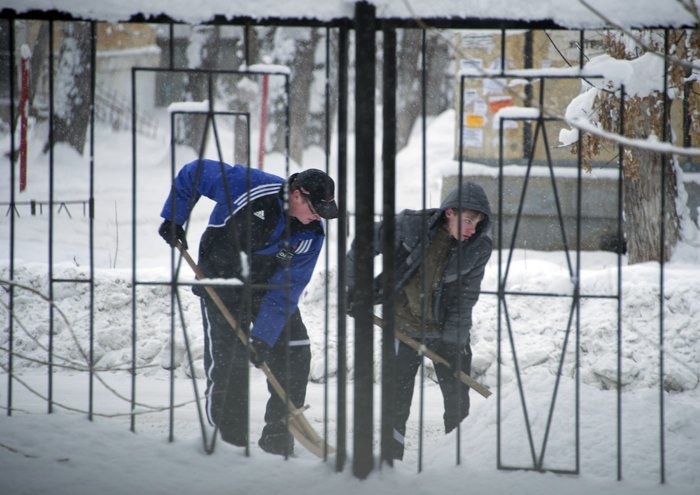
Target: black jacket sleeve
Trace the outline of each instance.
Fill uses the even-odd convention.
[[[446,275],[443,287],[443,297],[441,301],[442,340],[447,342],[465,344],[470,341],[470,331],[472,324],[472,310],[479,297],[486,266],[490,258],[492,250],[492,239],[487,236],[480,236],[466,251],[459,262],[460,270],[446,270]],[[451,263],[458,264],[457,259],[453,259]]]

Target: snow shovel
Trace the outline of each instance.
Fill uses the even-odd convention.
[[[425,355],[435,363],[444,365],[449,368],[451,367],[450,363],[444,358],[427,348],[426,346],[395,328],[395,337],[421,354]],[[489,389],[482,385],[468,374],[460,370],[454,372],[454,376],[468,386],[473,389],[485,398],[487,398],[492,394]],[[374,324],[383,329],[384,325],[383,319],[376,315],[373,315]]]
[[[307,450],[322,459],[325,455],[334,453],[335,449],[327,444],[324,440],[313,428],[303,413],[305,408],[297,408],[287,397],[285,390],[264,361],[259,367],[282,401],[288,405],[289,411],[287,424],[290,432]],[[203,286],[222,314],[244,345],[249,346],[248,337],[238,324],[235,318],[226,307],[219,295],[212,286]],[[202,280],[206,278],[200,268],[178,240],[177,247],[180,252],[195,274],[197,280]],[[250,348],[251,352],[255,352],[253,348]]]

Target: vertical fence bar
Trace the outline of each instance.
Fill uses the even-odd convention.
[[[328,456],[327,446],[328,436],[328,418],[329,414],[328,399],[328,383],[329,369],[328,365],[329,329],[329,289],[330,279],[329,275],[330,263],[330,254],[327,241],[325,252],[324,299],[324,368],[323,403],[324,419],[323,426],[324,452],[324,461],[326,461]],[[331,30],[327,27],[325,30],[325,73],[324,96],[324,146],[325,170],[330,176],[330,163],[331,143],[330,130],[331,126],[330,113],[331,84],[330,77],[330,50],[331,46],[330,42]],[[326,222],[326,237],[329,241],[331,237],[330,228],[330,222]],[[344,313],[339,313],[339,317],[344,317]]]
[[[243,330],[248,340],[251,338],[252,303],[253,276],[247,276],[244,281],[245,316],[246,324]],[[279,338],[284,344],[284,389],[289,391],[290,361],[290,350],[289,346],[290,328],[286,324]],[[285,116],[286,120],[285,149],[286,163],[284,176],[289,177],[289,77],[285,75],[284,82],[287,98]],[[253,257],[253,245],[252,218],[253,212],[251,208],[247,208],[245,219],[245,230],[247,251],[246,255],[250,261]],[[246,366],[244,371],[246,386],[246,395],[245,399],[246,407],[246,423],[245,436],[250,438],[250,418],[251,402],[250,367]],[[246,151],[247,158],[246,177],[246,194],[250,195],[252,186],[250,156],[250,120],[246,119],[248,129]],[[221,178],[227,200],[229,212],[233,215],[233,199],[228,181],[225,176],[223,164],[220,164]],[[216,134],[213,114],[214,90],[212,76],[210,72],[208,77],[209,107],[213,129]],[[285,269],[285,301],[289,301],[290,274],[288,265]],[[285,220],[283,239],[284,245],[289,246],[290,228],[289,221]],[[202,145],[200,151],[200,160],[202,160],[206,144],[208,127],[207,127],[202,138]],[[241,252],[239,235],[240,231],[236,228],[236,251]],[[246,443],[245,452],[246,457],[250,457],[250,444]],[[289,395],[284,396],[285,408],[289,409]],[[284,207],[288,207],[288,196],[284,197]],[[250,360],[250,350],[249,347],[246,351],[246,358]],[[285,319],[289,320],[289,311],[285,308]],[[284,418],[285,425],[289,428],[288,418]],[[218,147],[218,137],[215,133],[216,141]],[[286,451],[283,458],[288,459]],[[234,357],[230,354],[229,359]],[[248,31],[246,34],[246,45]]]
[[[291,87],[290,74],[283,74],[286,99],[285,116],[284,122],[285,130],[285,136],[284,140],[285,144],[285,175],[287,178],[290,174],[290,161],[291,159],[290,154],[291,138],[290,134],[291,128],[291,117],[290,113],[291,97]]]
[[[25,191],[27,180],[27,126],[28,94],[28,79],[29,75],[27,66],[30,58],[27,54],[21,52],[20,59],[21,68],[20,71],[21,77],[20,86],[20,104],[19,113],[20,141],[19,164],[19,171],[20,175],[19,182],[19,193]],[[9,71],[10,74],[14,74],[14,71]]]
[[[137,311],[136,300],[137,277],[136,272],[137,268],[136,261],[137,255],[136,246],[136,237],[137,231],[136,227],[137,211],[137,147],[136,126],[137,122],[136,115],[136,70],[132,67],[131,74],[131,85],[132,117],[131,121],[132,145],[132,166],[131,197],[132,219],[131,231],[132,237],[131,281],[132,285],[131,295],[132,297],[132,319],[131,352],[132,356],[131,369],[131,403],[130,430],[135,432],[135,420],[136,384],[136,341],[137,337],[136,324],[136,313]]]
[[[178,282],[180,263],[180,259],[176,260],[175,250],[169,249],[170,261],[169,265],[170,271],[169,283],[170,309],[169,313],[170,325],[170,338],[171,364],[170,377],[171,381],[173,376],[175,341],[175,327],[176,323],[175,310],[175,304],[179,302]],[[171,148],[170,171],[169,175],[171,187],[171,191],[174,191],[174,186],[176,171],[176,156],[175,122],[178,115],[174,112],[170,112],[170,144]],[[170,388],[169,433],[169,441],[173,441],[173,430],[174,414],[172,405],[174,401],[172,392],[173,387],[171,382]],[[205,451],[209,454],[213,453],[215,446],[216,434],[217,430],[214,430],[211,446],[204,440]],[[175,211],[174,193],[171,199],[171,212]],[[187,335],[183,320],[182,324],[183,330],[183,335]],[[132,89],[135,93],[135,79],[132,84]],[[134,109],[136,111],[136,102],[134,97]],[[195,372],[192,377],[196,376]]]
[[[529,69],[533,68],[533,30],[528,30],[524,36],[524,47],[523,49],[524,69]],[[530,121],[522,121],[523,127],[523,153],[522,155],[524,159],[528,159],[533,143],[531,142],[532,134],[532,125]],[[526,84],[524,87],[525,96],[524,101],[524,107],[531,107],[533,94],[532,84]]]
[[[291,101],[291,85],[290,74],[284,74],[284,83],[286,99],[285,116],[285,176],[289,178],[290,172],[290,156],[291,152],[290,147],[291,131],[290,127],[291,117],[290,109]],[[291,371],[289,342],[291,329],[288,325],[284,327],[285,357],[285,366],[284,389],[290,391],[290,381]],[[290,301],[291,279],[291,272],[288,264],[286,268],[286,276],[285,301]],[[291,233],[289,221],[287,221],[285,226],[284,241],[288,246]],[[290,397],[286,394],[285,401],[285,406],[289,411],[290,403]],[[291,315],[288,305],[285,311],[285,317],[288,322]],[[248,225],[251,225],[252,219],[252,212],[249,208],[248,219]],[[246,189],[250,192],[250,183]],[[250,399],[248,399],[249,411],[250,409]],[[252,228],[247,230],[251,232]],[[286,452],[284,457],[287,458]],[[262,128],[260,132],[264,132]],[[248,245],[252,246],[252,242]],[[288,199],[284,201],[287,203]]]
[[[498,257],[498,299],[497,316],[498,320],[497,325],[497,359],[498,363],[497,374],[497,393],[498,397],[497,410],[497,466],[502,468],[501,449],[502,432],[501,429],[501,402],[502,398],[501,391],[501,381],[502,377],[501,372],[502,361],[501,334],[502,330],[501,325],[501,308],[505,306],[505,284],[502,277],[502,233],[503,217],[502,213],[503,201],[503,141],[503,118],[499,123],[499,216],[498,220],[499,226]],[[501,29],[501,55],[500,59],[501,65],[501,72],[504,72],[505,62],[505,46],[506,40],[505,33],[505,29]],[[462,166],[462,160],[460,160],[460,169]],[[515,236],[515,229],[512,235]],[[464,125],[461,121],[459,125]]]
[[[427,220],[427,196],[425,187],[427,180],[426,133],[425,104],[425,30],[421,30],[421,115],[421,177],[422,181],[421,194],[421,207],[423,214],[423,218],[421,224],[421,239],[427,244],[428,237]],[[421,359],[420,371],[419,404],[419,432],[417,471],[421,473],[423,468],[424,422],[425,386],[425,360]],[[426,326],[427,315],[429,310],[427,306],[427,297],[421,298],[421,333],[423,333]],[[428,274],[422,269],[421,278],[421,289],[424,294],[428,292],[427,280]]]
[[[257,167],[262,170],[264,168],[265,146],[265,137],[267,122],[267,111],[269,88],[269,75],[265,74],[262,77],[261,113],[260,116],[260,126],[257,161]]]
[[[622,218],[624,205],[623,200],[624,154],[624,147],[621,143],[618,147],[618,164],[619,168],[618,175],[618,235],[617,278],[617,376],[616,380],[617,410],[617,481],[622,480],[622,368],[622,321],[621,317],[622,309],[622,279],[621,281],[622,267],[623,225]],[[620,92],[620,111],[619,134],[624,137],[625,121],[625,88],[622,84]]]
[[[172,248],[170,251],[170,283],[169,292],[170,306],[169,315],[170,323],[169,327],[170,331],[170,356],[169,383],[169,403],[168,418],[169,422],[168,437],[169,442],[174,442],[174,400],[175,356],[176,320],[175,305],[180,303],[179,294],[179,288],[178,284],[179,280],[180,258],[176,267],[175,256],[175,252]],[[175,171],[174,160],[171,160],[171,169],[170,184],[173,189]],[[132,89],[134,97],[134,114],[136,114],[137,104],[135,97],[136,93],[136,78],[132,83]],[[186,330],[183,319],[182,323],[183,335],[186,335]],[[132,125],[132,135],[136,137],[135,130]],[[175,210],[174,204],[171,206],[173,213]],[[136,73],[135,70],[133,73],[135,78]],[[193,376],[197,376],[193,370]]]
[[[392,453],[393,439],[394,399],[393,389],[395,382],[394,335],[395,319],[395,307],[394,288],[395,282],[394,263],[395,216],[396,148],[396,95],[397,81],[396,32],[395,28],[384,28],[383,33],[383,186],[383,225],[384,231],[382,251],[383,255],[383,287],[384,301],[382,314],[385,324],[382,331],[382,383],[381,460],[393,466],[393,457]]]
[[[53,55],[54,51],[54,23],[50,20],[49,51],[49,136],[48,142],[49,148],[49,230],[48,234],[49,238],[48,255],[48,293],[49,301],[53,302],[53,233],[54,173],[54,152],[53,129],[54,101],[54,59]],[[48,362],[48,413],[53,413],[53,336],[54,304],[49,304],[49,342],[48,351],[49,355]]]
[[[168,25],[168,45],[169,49],[168,54],[168,68],[174,69],[174,22],[169,22]]]
[[[10,158],[9,162],[10,176],[10,208],[9,269],[10,280],[14,280],[14,273],[15,215],[15,168],[11,158],[15,155],[15,133],[10,131]],[[9,289],[8,348],[7,400],[7,415],[12,416],[13,381],[14,363],[13,359],[14,347],[14,285],[10,284]],[[15,70],[15,36],[14,21],[11,17],[7,22],[9,26],[9,66],[6,73],[9,74],[10,116],[10,125],[14,124],[15,118],[14,106],[15,104],[15,82],[14,78]]]
[[[497,396],[496,413],[497,443],[496,447],[497,467],[499,470],[503,465],[501,455],[502,430],[501,425],[502,377],[502,350],[501,341],[502,331],[501,318],[502,304],[504,301],[504,287],[502,269],[503,202],[503,150],[504,146],[503,131],[503,118],[499,122],[499,141],[498,164],[499,168],[498,179],[498,228],[497,253],[498,257],[497,270],[497,337],[496,341],[497,345]],[[462,78],[462,84],[460,94],[460,100],[461,102],[464,86],[464,78]],[[462,110],[460,110],[460,127],[462,127]],[[460,142],[460,151],[463,145]],[[462,161],[460,153],[460,166]]]
[[[498,222],[498,279],[497,290],[498,294],[497,309],[497,423],[497,468],[502,469],[503,465],[501,448],[502,442],[502,418],[501,414],[502,398],[502,347],[501,343],[502,331],[502,309],[505,305],[505,285],[503,276],[502,265],[503,205],[503,169],[504,165],[503,161],[504,143],[503,135],[504,129],[504,122],[502,118],[499,122],[499,150],[498,163],[499,167]],[[505,60],[505,30],[501,30],[501,71],[503,71]],[[460,158],[460,168],[463,162]],[[462,149],[462,143],[459,148]]]
[[[460,160],[458,168],[458,218],[461,218],[463,210],[462,197],[464,177],[463,162]],[[427,141],[425,137],[427,133],[426,114],[427,85],[423,84],[423,137],[424,161],[427,161]],[[457,421],[456,431],[455,454],[455,461],[456,465],[461,465],[461,419]],[[463,264],[462,249],[457,249],[457,270],[458,276],[457,285],[462,286],[462,268]],[[462,403],[469,398],[464,395],[462,387],[458,384],[456,387],[457,391],[457,398],[456,411],[462,411]],[[462,352],[457,352],[456,370],[462,370],[463,356]],[[457,235],[458,243],[462,243],[462,221],[457,221]],[[426,64],[425,34],[424,36],[423,59],[423,66],[424,80],[425,82]],[[461,324],[458,328],[457,342],[462,342],[463,330]],[[458,308],[458,321],[463,322],[463,315],[461,304]],[[460,119],[460,127],[463,122]]]
[[[246,234],[246,243],[248,247],[247,255],[248,259],[252,259],[253,244],[252,239],[252,230],[251,228],[253,211],[249,208],[246,214],[246,222],[248,226]],[[245,122],[246,132],[246,141],[245,145],[246,151],[246,163],[250,165],[251,157],[251,123],[250,114],[246,114]],[[250,419],[250,368],[246,366],[245,370],[247,383],[248,383],[246,400],[248,405],[247,411],[248,419],[248,424],[246,434],[250,435],[249,427]],[[248,276],[245,281],[245,299],[247,308],[251,308],[252,300],[252,280]],[[246,191],[251,191],[251,170],[249,165],[246,171]],[[230,193],[228,182],[224,180],[224,185],[228,199],[229,208],[232,208],[231,204],[232,200]],[[250,445],[246,445],[245,452],[245,456],[250,456]],[[248,44],[248,33],[246,31],[246,44]],[[250,337],[250,327],[248,327],[247,336]],[[288,355],[289,349],[288,340],[286,352]],[[212,452],[215,444],[213,438],[212,443]],[[250,350],[246,351],[248,359]],[[289,92],[287,92],[287,97],[289,100]],[[236,241],[240,244],[240,238]],[[241,251],[240,246],[236,250]],[[290,151],[287,146],[287,153]],[[213,102],[213,97],[209,100]],[[241,121],[238,117],[236,121]],[[252,315],[248,315],[249,320]]]
[[[96,48],[97,44],[96,23],[92,20],[91,25],[91,66],[90,89],[90,122],[89,145],[89,239],[89,334],[89,396],[88,417],[92,421],[94,402],[94,319],[95,283],[94,236],[94,177],[95,169],[94,165],[95,155],[95,105],[96,83]]]
[[[665,244],[666,240],[665,229],[666,224],[665,217],[666,203],[665,199],[666,187],[666,170],[668,166],[668,155],[662,153],[659,158],[661,162],[661,200],[660,253],[659,257],[660,261],[659,320],[659,404],[660,464],[660,483],[665,484],[665,414],[664,391],[664,360],[665,356],[664,343],[664,311],[665,289],[664,279],[665,257]],[[669,124],[670,109],[668,93],[669,47],[669,31],[666,27],[664,31],[664,55],[663,76],[664,80],[663,91],[662,142],[669,140],[667,129]]]
[[[506,29],[502,27],[500,37],[500,73],[503,74],[505,73],[506,65],[506,39],[507,41],[506,34]]]
[[[366,478],[373,469],[373,316],[372,312],[373,262],[374,178],[375,168],[374,143],[375,117],[376,7],[366,2],[360,2],[355,5],[356,60],[355,119],[356,144],[355,149],[355,190],[357,255],[355,264],[356,300],[358,310],[355,315],[355,360],[354,399],[353,474],[360,479]]]
[[[347,275],[346,255],[347,249],[347,129],[348,107],[348,28],[347,24],[342,24],[338,31],[338,113],[337,117],[338,133],[338,198],[339,208],[337,249],[338,265],[338,289],[337,368],[336,468],[337,472],[343,471],[346,460],[346,438],[347,408],[346,401],[347,391],[346,382],[347,378],[346,367],[347,338],[346,299],[345,295]]]
[[[581,249],[582,221],[581,217],[583,204],[582,199],[582,193],[583,170],[580,164],[577,168],[577,184],[576,199],[577,203],[576,224],[576,254],[574,284],[573,303],[575,306],[575,363],[574,386],[575,420],[574,424],[575,432],[575,471],[578,475],[580,467],[580,356],[581,316]]]
[[[577,238],[576,285],[576,327],[575,350],[575,447],[575,471],[578,475],[580,471],[580,447],[581,443],[580,426],[580,343],[581,334],[580,327],[581,315],[580,311],[581,297],[580,269],[581,259],[580,253],[581,249],[581,241],[582,181],[582,147],[580,143],[577,147],[578,190],[577,193],[578,200],[577,211]],[[585,58],[585,30],[579,30],[579,71],[583,70]]]

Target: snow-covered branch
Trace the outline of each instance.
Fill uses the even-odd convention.
[[[670,54],[662,54],[657,52],[629,29],[625,28],[620,22],[615,22],[599,10],[590,5],[586,0],[578,0],[582,5],[604,22],[610,26],[622,32],[631,39],[646,52],[658,57],[662,59],[666,58],[671,62],[692,70],[700,70],[700,63],[678,58]],[[679,0],[679,3],[690,13],[697,18],[697,9],[693,12],[686,1]]]
[[[566,121],[570,126],[577,130],[586,132],[627,147],[641,149],[654,152],[687,156],[700,156],[700,148],[688,148],[676,146],[671,143],[660,141],[654,134],[645,139],[639,139],[629,138],[613,132],[606,131],[597,126],[584,117],[578,117],[576,118],[567,118]]]

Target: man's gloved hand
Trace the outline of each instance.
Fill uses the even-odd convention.
[[[164,220],[159,228],[158,232],[171,247],[176,247],[176,241],[180,241],[184,249],[188,249],[185,233],[185,231],[181,225],[178,225],[169,220]]]
[[[271,351],[271,347],[265,342],[255,337],[251,337],[249,341],[250,351],[250,361],[256,368],[260,368],[263,363],[267,361]]]

